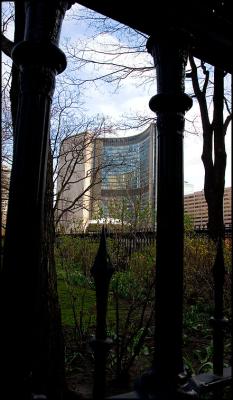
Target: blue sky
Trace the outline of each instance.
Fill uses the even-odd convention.
[[[115,91],[115,86],[110,84],[102,83],[98,84],[97,87],[91,86],[85,95],[86,99],[85,107],[87,113],[94,114],[102,114],[114,119],[120,119],[123,114],[130,114],[136,111],[153,116],[153,114],[149,109],[148,103],[150,99],[156,92],[156,78],[154,83],[146,88],[138,86],[133,80],[127,79],[117,91]],[[202,146],[202,136],[186,133],[184,139],[184,180],[192,184],[194,191],[203,190],[204,178],[204,168],[201,160]],[[86,25],[85,21],[80,22],[69,20],[69,14],[74,12],[74,7],[64,20],[61,41],[61,47],[64,37],[72,37],[72,41],[82,39],[92,36],[93,32],[92,28]],[[227,162],[226,177],[226,187],[231,185],[231,170],[230,166],[231,154],[231,146],[230,129],[226,137]],[[194,106],[186,115],[187,119],[192,119],[194,115],[196,116],[198,112],[198,107]],[[91,44],[94,46],[102,41],[100,36]],[[106,36],[101,38],[106,41]],[[87,74],[92,74],[89,69]],[[187,129],[189,129],[187,122],[186,124]],[[76,5],[77,9],[81,6]]]
[[[101,81],[94,85],[90,85],[81,93],[81,97],[84,102],[84,108],[86,115],[92,116],[98,114],[116,120],[122,119],[122,115],[130,115],[136,112],[153,117],[154,115],[149,109],[148,103],[150,99],[156,92],[156,83],[155,72],[151,71],[154,79],[150,85],[144,85],[140,86],[140,79],[127,79],[122,82],[120,87],[116,91],[116,86],[112,84],[107,84]],[[185,133],[184,140],[184,180],[193,185],[193,191],[202,190],[204,182],[204,168],[201,160],[202,146],[202,137],[199,135],[194,135],[189,133]],[[91,37],[95,31],[84,21],[76,21],[71,19],[70,16],[73,12],[78,12],[79,7],[76,3],[66,15],[63,25],[60,44],[62,49],[64,45],[65,38],[71,38],[73,43],[76,39],[86,41],[86,38]],[[231,186],[231,138],[230,129],[226,137],[227,160],[226,179],[226,187]],[[91,47],[98,49],[107,41],[116,44],[116,39],[108,35],[96,35],[94,40],[91,41]],[[144,62],[148,63],[152,62],[151,55],[145,54],[140,58],[133,60],[133,55],[129,61],[136,64]],[[97,73],[89,66],[85,66],[81,72],[82,77],[90,77]],[[198,114],[198,107],[194,106],[186,115],[187,119],[191,119]],[[13,30],[11,26],[8,36],[12,37]],[[78,71],[72,75],[76,78],[81,71]],[[66,73],[72,67],[68,61],[68,67]],[[189,130],[189,125],[187,122],[185,127]],[[131,134],[134,133],[130,131],[125,134]],[[127,41],[123,44],[127,47]],[[122,135],[122,131],[119,131],[119,135]],[[63,78],[61,75],[58,80]],[[188,87],[185,91],[188,92]]]

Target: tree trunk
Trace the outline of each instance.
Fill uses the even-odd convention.
[[[225,142],[225,136],[227,127],[232,116],[227,116],[225,123],[223,119],[224,103],[224,72],[215,67],[214,72],[213,116],[213,122],[210,123],[206,97],[207,97],[207,89],[209,82],[209,72],[202,63],[202,70],[205,78],[201,89],[198,78],[197,67],[191,54],[189,58],[192,70],[191,74],[194,92],[199,104],[203,130],[203,148],[202,159],[205,171],[204,186],[204,193],[208,208],[208,229],[210,237],[215,240],[224,236],[223,202],[224,194],[226,161]]]
[[[203,153],[202,158],[205,169],[205,179],[204,190],[208,208],[208,228],[210,237],[216,240],[224,236],[223,200],[224,198],[225,176],[226,162],[225,139],[225,135],[223,118],[224,98],[224,72],[215,68],[214,75],[214,88],[213,105],[214,107],[212,129],[208,131],[203,132]],[[212,153],[214,147],[214,161]]]
[[[61,321],[61,313],[58,298],[56,269],[54,255],[54,247],[55,235],[54,224],[53,201],[53,161],[51,152],[50,150],[48,158],[48,163],[45,200],[44,221],[44,240],[42,252],[42,266],[41,270],[44,271],[43,276],[44,312],[44,320],[45,318],[44,330],[42,333],[42,338],[44,334],[45,345],[41,349],[41,353],[45,352],[45,357],[48,361],[47,366],[47,383],[49,399],[56,400],[62,399],[64,394],[65,386],[64,348]],[[41,367],[44,368],[46,364],[42,362]]]

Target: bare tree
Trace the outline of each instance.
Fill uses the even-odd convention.
[[[90,84],[97,84],[100,80],[113,85],[116,91],[124,80],[133,77],[136,85],[144,85],[145,89],[154,79],[153,67],[150,58],[146,59],[145,52],[147,36],[141,33],[86,9],[81,9],[76,15],[74,10],[70,18],[80,21],[89,21],[91,35],[88,40],[73,44],[67,43],[66,50],[73,63],[73,72],[78,66],[81,70],[87,66],[95,66],[92,70],[92,76],[80,78],[76,83],[81,87]],[[232,111],[229,104],[229,94],[224,86],[227,77],[224,72],[200,62],[198,68],[194,59],[190,54],[190,62],[191,70],[187,72],[187,77],[191,78],[194,94],[190,91],[193,98],[197,100],[199,106],[201,127],[196,129],[197,118],[189,121],[191,128],[189,132],[203,134],[203,150],[202,159],[205,171],[204,186],[205,196],[208,206],[209,220],[208,224],[210,235],[214,237],[223,235],[224,228],[223,213],[223,202],[225,179],[226,160],[225,137],[228,127],[232,119]],[[125,128],[141,126],[150,120],[149,116],[135,115],[121,124]],[[71,76],[69,81],[72,85],[76,82]],[[102,44],[97,46],[97,37]]]
[[[2,163],[3,165],[8,167],[9,168],[11,167],[12,159],[13,137],[13,130],[11,116],[11,107],[9,99],[9,93],[4,85],[6,83],[3,78],[2,102],[1,117],[2,115],[1,126],[1,131],[2,149],[2,153],[1,155],[2,159]]]
[[[96,150],[98,139],[104,134],[105,130],[111,132],[111,127],[107,127],[104,120],[98,121],[96,118],[87,122],[83,120],[79,122],[78,129],[74,131],[68,125],[69,133],[74,132],[73,136],[67,133],[59,144],[59,151],[54,150],[54,182],[56,186],[56,190],[54,203],[55,219],[55,225],[56,229],[61,230],[65,229],[70,231],[71,227],[74,229],[80,224],[80,229],[83,222],[83,210],[90,212],[93,201],[97,202],[99,199],[93,191],[93,188],[101,183],[102,178],[101,173],[102,170],[111,167],[103,162],[96,162],[97,157]]]
[[[213,74],[206,64],[200,61],[198,68],[193,56],[189,55],[191,70],[190,74],[193,85],[194,93],[199,105],[201,115],[203,142],[203,148],[202,159],[205,170],[204,192],[206,201],[208,206],[208,227],[210,235],[214,240],[224,236],[223,204],[223,200],[225,183],[226,156],[225,145],[225,137],[229,125],[232,119],[232,113],[227,96],[227,90],[224,91],[224,84],[225,72],[215,68]],[[212,101],[212,107],[209,106],[209,95]],[[211,119],[211,108],[212,110],[212,122]],[[200,77],[202,71],[202,77]]]
[[[145,44],[147,36],[126,26],[85,8],[78,8],[78,13],[73,10],[71,10],[69,19],[75,20],[79,23],[85,21],[85,24],[90,27],[91,34],[88,38],[88,31],[86,37],[75,42],[68,40],[63,44],[68,58],[72,59],[72,71],[80,70],[79,77],[70,73],[63,75],[71,85],[80,86],[92,83],[97,84],[99,80],[108,83],[114,83],[115,90],[120,86],[122,81],[129,78],[134,78],[134,83],[139,86],[151,81],[154,71],[154,66],[150,57],[145,50]],[[85,76],[81,75],[86,66],[94,66],[95,74],[85,72]]]
[[[14,8],[12,3],[9,3],[8,6],[2,9],[1,30],[1,48],[5,53],[2,54],[1,84],[2,82],[1,91],[1,166],[1,223],[2,235],[5,232],[6,218],[8,203],[9,186],[11,162],[12,162],[12,149],[13,133],[11,115],[10,90],[11,86],[11,63],[8,56],[5,56],[5,54],[9,55],[12,47],[12,43],[5,35],[12,24],[14,20]]]

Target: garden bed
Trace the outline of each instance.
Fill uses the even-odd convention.
[[[108,247],[116,271],[113,276],[110,287],[109,302],[107,321],[108,325],[108,334],[113,340],[114,345],[110,353],[107,368],[107,396],[133,390],[135,378],[151,366],[154,344],[153,336],[154,328],[154,319],[150,311],[154,308],[154,292],[151,288],[154,280],[155,250],[154,245],[132,254],[130,258],[125,256],[126,252],[118,249],[111,240]],[[70,388],[78,392],[86,399],[91,398],[92,392],[94,368],[93,355],[89,345],[89,339],[95,332],[95,291],[94,284],[90,271],[98,247],[96,243],[87,242],[76,238],[65,238],[63,243],[60,237],[60,248],[56,249],[59,294],[62,312],[66,354],[66,367],[67,381]],[[212,333],[209,320],[213,312],[213,288],[212,269],[214,258],[214,250],[212,245],[205,237],[200,239],[187,237],[185,241],[184,264],[185,277],[184,282],[184,347],[183,352],[184,362],[192,374],[211,371],[213,354]],[[227,243],[224,250],[226,271],[225,280],[225,315],[231,319],[230,309],[231,301],[231,243]],[[230,364],[230,332],[227,332],[224,358],[225,366]],[[144,336],[143,344],[137,350],[137,344],[142,332]],[[117,351],[117,339],[121,346],[121,357]],[[229,389],[223,397],[229,399]],[[147,324],[146,335],[143,330]],[[118,315],[115,311],[118,304]],[[143,319],[142,325],[138,324]],[[118,317],[118,329],[116,322]]]

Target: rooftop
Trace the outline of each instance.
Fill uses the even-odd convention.
[[[142,32],[148,35],[156,34],[158,30],[162,29],[168,32],[171,27],[181,29],[192,35],[193,41],[192,52],[194,56],[219,67],[232,74],[232,14],[229,0],[192,0],[188,1],[182,0],[171,1],[167,0],[156,0],[153,2],[146,0],[143,3],[139,2],[134,2],[131,8],[125,6],[125,1],[93,0],[80,0],[78,3],[111,18]]]

